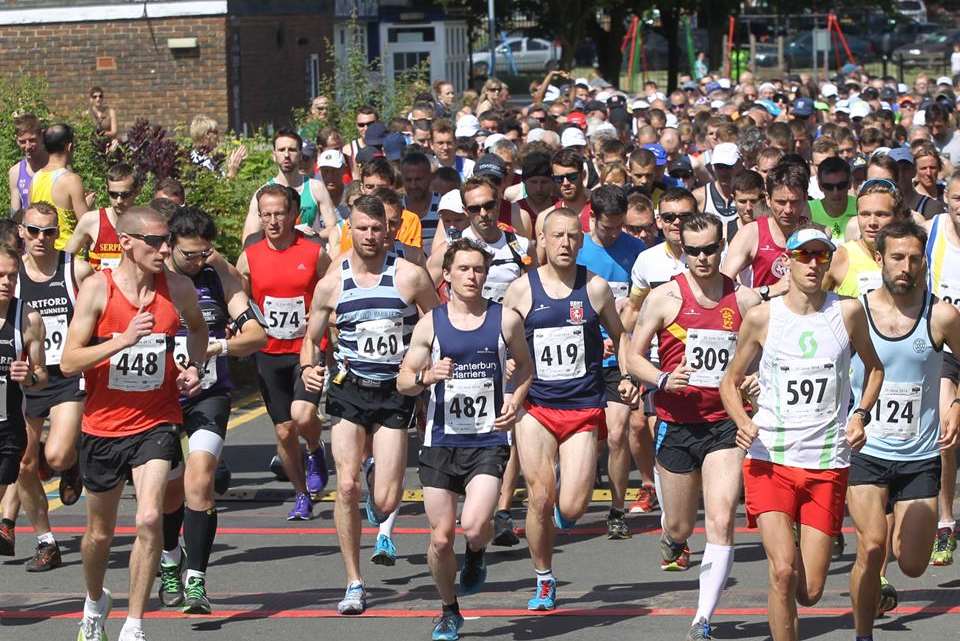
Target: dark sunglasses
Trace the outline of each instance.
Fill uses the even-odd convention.
[[[712,256],[718,252],[721,248],[721,242],[716,242],[707,245],[696,247],[698,246],[690,246],[684,245],[683,248],[685,254],[692,257],[697,257],[702,254],[706,256]]]
[[[664,222],[668,224],[672,224],[679,218],[685,218],[694,214],[694,212],[669,212],[659,214],[660,219]]]
[[[45,237],[57,237],[59,234],[59,230],[58,226],[46,227],[41,227],[33,225],[23,225],[29,235],[34,236],[42,235]]]
[[[562,184],[565,180],[571,183],[575,183],[579,177],[579,172],[573,172],[565,174],[555,174],[551,177],[556,184]]]
[[[165,244],[170,244],[171,239],[169,234],[163,235],[140,234],[134,233],[126,233],[125,235],[142,241],[153,249],[158,250]]]
[[[622,230],[632,235],[639,235],[643,233],[652,234],[656,234],[658,230],[655,224],[643,225],[629,225],[623,224]]]
[[[821,183],[820,186],[823,191],[846,191],[849,189],[850,183],[849,181],[842,181],[844,182],[832,183]]]
[[[116,199],[125,199],[130,197],[134,195],[134,191],[116,191],[108,190],[109,197]]]
[[[498,92],[502,91],[503,88],[501,87],[491,87],[486,91]]]
[[[484,211],[491,212],[497,210],[498,202],[495,200],[492,200],[476,205],[465,206],[465,211],[470,214],[476,215]]]
[[[364,122],[366,123],[357,122],[356,125],[357,128],[365,128],[377,121],[372,121],[370,122]]]

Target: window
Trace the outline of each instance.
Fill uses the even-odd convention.
[[[544,41],[536,39],[531,39],[527,41],[527,51],[544,51],[548,49],[549,45]]]
[[[307,63],[306,77],[307,83],[307,96],[311,100],[320,94],[320,82],[321,78],[320,63],[320,53],[314,53],[309,56]]]
[[[515,40],[517,41],[510,42],[509,45],[511,52],[517,53],[522,51],[522,40]]]
[[[393,54],[393,70],[395,78],[400,78],[404,71],[415,68],[423,61],[429,59],[429,52],[423,51],[417,52],[398,52]]]

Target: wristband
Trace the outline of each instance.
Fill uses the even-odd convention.
[[[659,391],[664,391],[666,386],[669,375],[670,374],[666,372],[662,372],[658,378],[657,383],[657,387]]]
[[[425,387],[423,380],[424,376],[423,370],[419,370],[416,374],[414,384],[421,387]]]
[[[221,347],[220,355],[225,357],[228,353],[228,342],[226,338],[217,339]]]

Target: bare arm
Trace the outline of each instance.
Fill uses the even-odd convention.
[[[73,316],[68,329],[60,367],[65,376],[75,376],[110,358],[124,349],[133,345],[142,337],[151,334],[154,324],[153,315],[142,311],[133,317],[125,331],[97,344],[90,345],[107,295],[107,289],[105,277],[99,274],[86,280],[80,287]]]
[[[254,353],[266,345],[267,337],[264,329],[256,318],[248,318],[239,329],[239,332],[226,340],[228,354],[240,357],[247,356]],[[222,284],[229,314],[231,318],[236,319],[243,315],[249,308],[250,301],[244,289],[240,278],[227,270],[217,269]],[[208,356],[218,356],[222,351],[222,344],[218,341],[213,341],[208,347]]]
[[[236,268],[240,275],[242,287],[248,297],[252,297],[250,281],[250,276],[249,267],[245,252],[241,252],[237,260]]]
[[[849,260],[846,248],[842,246],[837,249],[832,258],[829,270],[825,275],[822,284],[823,291],[831,291],[836,289],[843,281],[849,268],[848,264]]]
[[[415,327],[411,337],[411,341],[400,368],[397,384],[398,391],[402,394],[410,396],[417,396],[431,385],[443,379],[433,369],[431,359],[432,343],[435,337],[432,314],[427,314],[420,319]],[[422,373],[422,381],[419,385],[416,381],[417,375]]]
[[[88,209],[83,186],[80,176],[76,174],[69,173],[64,176],[65,187],[67,191],[67,197],[70,204],[69,209],[75,212],[83,212]]]
[[[20,193],[18,188],[19,170],[19,162],[12,166],[8,172],[8,183],[10,207],[10,211],[14,212],[21,208]]]
[[[662,372],[652,364],[647,357],[653,338],[662,327],[662,315],[659,311],[669,302],[666,293],[668,283],[663,287],[659,287],[647,297],[647,304],[643,315],[639,317],[633,332],[627,357],[628,371],[646,386],[656,387],[660,376]]]
[[[335,206],[323,182],[319,180],[311,180],[311,189],[320,215],[319,219],[323,221],[323,229],[315,229],[321,238],[328,239],[330,232],[337,226],[337,219]],[[316,226],[317,221],[313,222]]]
[[[333,303],[338,299],[340,291],[340,279],[338,273],[332,273],[319,281],[315,287],[310,309],[308,315],[308,324],[301,348],[299,359],[301,370],[301,378],[308,392],[315,393],[322,391],[325,379],[325,370],[323,364],[319,362],[320,351],[319,346],[328,328],[331,315],[334,310]]]
[[[400,294],[410,293],[405,298],[416,304],[421,316],[427,315],[432,309],[440,304],[439,298],[435,287],[433,283],[425,269],[401,258],[401,263],[398,267],[398,282]]]
[[[108,109],[109,129],[102,134],[105,136],[111,138],[116,138],[118,134],[118,126],[116,112],[112,107]]]
[[[242,239],[245,241],[251,235],[261,231],[261,225],[259,215],[259,209],[256,195],[251,197],[251,198],[244,224],[242,234]]]
[[[742,323],[738,335],[737,348],[733,359],[721,380],[719,390],[725,410],[738,427],[737,444],[741,449],[747,450],[760,431],[744,408],[740,389],[752,364],[761,351],[766,338],[769,315],[769,305],[764,304],[749,310]]]
[[[753,222],[745,226],[735,235],[730,243],[727,253],[721,266],[722,273],[732,279],[736,279],[740,272],[751,263],[755,247],[757,243],[757,224]]]
[[[871,341],[866,313],[859,301],[851,299],[841,301],[844,320],[849,332],[852,345],[864,366],[864,380],[863,391],[858,408],[870,412],[879,397],[884,377],[883,365],[879,358]],[[860,415],[851,413],[848,419],[846,437],[848,444],[855,450],[859,450],[867,440],[863,420]]]
[[[65,251],[76,254],[91,247],[94,243],[95,238],[94,234],[99,232],[99,210],[93,210],[87,212],[80,216],[74,232],[65,247]]]
[[[88,262],[75,255],[73,258],[74,280],[78,287],[88,278],[94,274],[95,272]]]
[[[187,341],[187,352],[190,361],[202,363],[206,360],[209,336],[208,328],[199,306],[196,290],[192,282],[185,277],[168,271],[166,275],[171,299],[186,326],[188,332]]]
[[[23,375],[18,381],[11,363],[11,379],[20,383],[21,387],[33,390],[40,389],[46,386],[48,381],[48,374],[45,365],[44,340],[45,336],[44,326],[40,314],[27,304],[23,309],[24,321],[23,327],[24,349]],[[36,381],[30,385],[29,376],[31,372],[36,376]]]
[[[523,318],[513,309],[508,309],[504,307],[502,311],[502,332],[511,356],[514,361],[514,370],[510,380],[514,386],[511,403],[515,409],[522,407],[532,382],[533,365],[525,335]]]

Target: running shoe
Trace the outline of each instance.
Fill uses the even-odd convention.
[[[328,480],[328,476],[324,446],[322,441],[318,448],[313,452],[307,455],[305,461],[306,483],[307,490],[312,500],[317,501],[321,498]]]
[[[459,631],[464,623],[463,615],[450,613],[442,616],[435,620],[435,626],[432,633],[432,641],[457,641],[459,638]]]
[[[487,572],[484,550],[474,553],[470,553],[469,548],[465,554],[460,573],[460,590],[462,595],[471,595],[479,592],[486,580]]]
[[[178,607],[182,605],[184,601],[184,587],[182,577],[186,558],[181,549],[180,562],[177,564],[166,564],[161,561],[160,566],[160,577],[158,591],[158,598],[165,607]]]
[[[15,527],[0,523],[0,556],[15,556]]]
[[[364,477],[367,487],[367,496],[365,504],[367,519],[373,526],[378,526],[390,515],[381,515],[377,512],[374,500],[375,461],[372,457],[365,460],[363,464],[363,469]]]
[[[194,576],[188,579],[184,591],[184,601],[182,612],[188,614],[210,614],[212,611],[212,607],[207,595],[205,584],[205,579],[198,576]]]
[[[287,521],[293,521],[297,520],[302,521],[310,520],[313,517],[312,510],[312,503],[309,497],[306,493],[297,493],[295,499],[295,506],[288,514]]]
[[[878,608],[880,614],[890,611],[896,608],[898,604],[898,594],[896,589],[889,582],[885,576],[880,576],[880,596]]]
[[[668,540],[665,533],[662,534],[659,542],[661,554],[661,561],[660,566],[662,571],[686,571],[689,567],[689,562],[690,552],[686,542],[675,543]]]
[[[608,540],[619,540],[630,539],[632,535],[625,520],[625,515],[623,511],[615,509],[611,509],[608,514],[607,521]]]
[[[711,627],[709,623],[706,619],[702,618],[692,625],[687,634],[685,641],[700,641],[709,640],[713,638],[711,635]]]
[[[284,482],[289,482],[289,478],[286,473],[279,455],[274,455],[271,460],[269,466],[270,471],[275,477],[277,481]]]
[[[103,592],[106,602],[106,606],[103,612],[99,616],[91,617],[84,615],[80,623],[80,629],[77,636],[77,641],[107,641],[107,636],[105,631],[104,624],[108,617],[112,608],[112,596],[109,590],[103,587]]]
[[[130,631],[122,629],[117,641],[148,641],[146,634],[142,628],[137,628]]]
[[[339,615],[358,615],[363,613],[366,608],[366,593],[362,582],[357,581],[349,584],[346,589],[344,599],[339,602],[337,608]]]
[[[936,566],[945,566],[952,565],[953,561],[953,552],[956,544],[953,529],[948,527],[938,529],[931,556],[930,564]]]
[[[214,473],[214,489],[216,494],[223,495],[229,490],[232,478],[232,473],[228,467],[224,459],[221,457],[218,461],[218,465]]]
[[[496,512],[494,518],[494,528],[495,534],[491,544],[496,546],[507,547],[511,547],[517,545],[520,541],[514,530],[514,523],[509,511],[502,510]]]
[[[392,538],[384,534],[378,534],[374,552],[370,559],[372,563],[385,566],[394,566],[397,558],[397,550],[392,540]]]
[[[832,547],[832,553],[831,557],[833,561],[839,560],[842,558],[845,548],[845,539],[843,534],[839,533],[833,540]]]
[[[651,512],[659,507],[658,499],[655,487],[653,486],[642,485],[638,490],[637,495],[637,499],[630,505],[629,512],[630,514]]]
[[[566,519],[562,514],[560,510],[558,505],[555,505],[554,512],[554,522],[555,526],[559,529],[570,529],[576,524],[576,520]]]
[[[37,547],[33,556],[25,565],[25,570],[32,573],[49,571],[61,567],[62,563],[61,552],[57,543],[40,543]]]
[[[556,580],[551,578],[546,580],[537,582],[535,596],[528,601],[528,610],[537,611],[548,611],[556,609]]]
[[[65,470],[61,473],[58,487],[59,497],[64,506],[69,506],[75,504],[79,499],[81,495],[83,486],[78,464],[74,464],[71,468]]]

